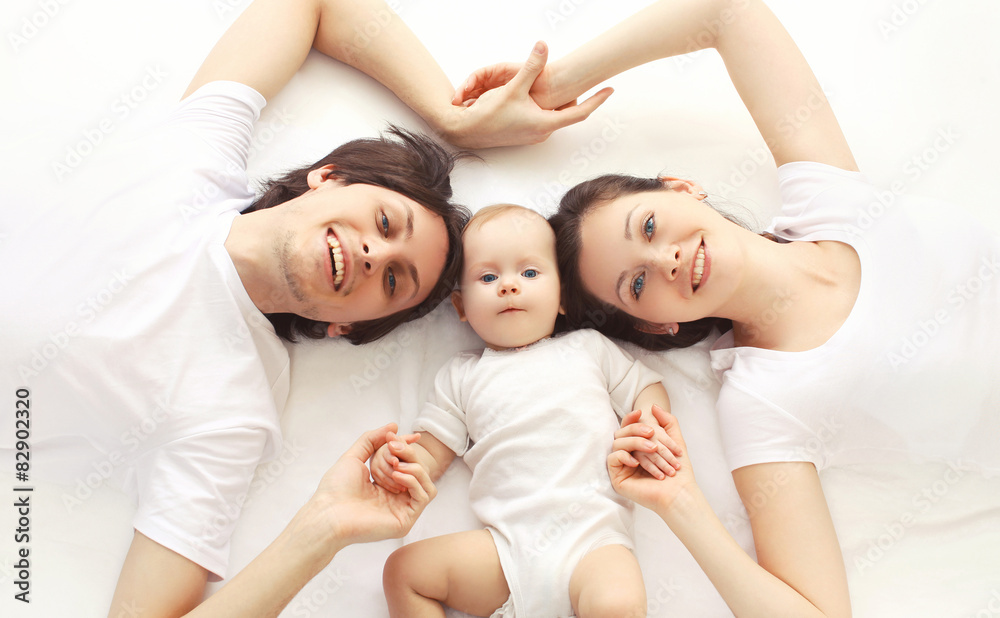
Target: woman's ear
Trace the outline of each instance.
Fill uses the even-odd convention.
[[[327,330],[328,337],[336,337],[345,335],[351,332],[352,328],[351,324],[339,323],[329,323]]]
[[[694,195],[700,199],[704,199],[702,196],[707,195],[700,184],[694,181],[670,176],[664,176],[660,175],[657,179],[662,183],[665,188],[675,191],[688,193]]]
[[[329,164],[309,171],[307,175],[307,184],[310,189],[317,189],[323,182],[327,181],[340,182],[334,172],[335,168],[335,164]]]
[[[461,292],[456,290],[451,293],[451,301],[458,314],[460,321],[466,322],[467,320],[464,310],[464,305],[462,297]]]
[[[656,335],[676,335],[679,331],[679,323],[672,323],[656,324],[640,321],[635,325],[636,330],[644,333]]]

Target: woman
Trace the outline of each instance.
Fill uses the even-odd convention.
[[[660,482],[643,475],[629,454],[650,429],[633,423],[620,431],[608,464],[619,492],[655,510],[688,548],[736,615],[848,616],[851,612],[844,562],[817,472],[827,465],[863,462],[918,461],[926,456],[974,461],[986,469],[999,467],[993,446],[1000,435],[996,316],[1000,308],[1000,292],[995,275],[1000,242],[936,204],[906,198],[879,210],[879,195],[862,176],[825,96],[803,57],[772,13],[760,1],[735,0],[710,2],[659,2],[543,71],[534,92],[543,105],[557,106],[609,77],[644,62],[709,47],[717,50],[778,166],[784,207],[765,238],[735,225],[704,204],[705,192],[693,181],[670,177],[651,179],[605,176],[575,187],[564,198],[552,222],[557,232],[569,316],[582,325],[602,307],[610,307],[602,331],[656,349],[688,345],[706,337],[713,327],[733,328],[716,343],[712,363],[723,379],[718,407],[729,466],[750,518],[758,559],[756,563],[737,545],[709,507],[688,465],[674,478]],[[456,96],[465,101],[503,80],[503,66],[478,72]],[[840,428],[815,448],[811,444],[828,418]],[[681,437],[673,417],[662,415],[660,421],[677,440]],[[940,431],[941,415],[947,415],[948,431]]]
[[[449,288],[464,210],[449,203],[452,156],[430,139],[399,131],[389,138],[350,141],[316,164],[279,178],[257,202],[248,190],[247,167],[253,125],[265,103],[289,81],[313,47],[377,78],[453,143],[474,147],[538,141],[560,126],[582,120],[604,97],[560,113],[523,105],[499,115],[450,105],[453,88],[429,53],[384,3],[326,0],[261,0],[248,8],[210,53],[174,112],[139,141],[110,156],[106,176],[91,168],[73,173],[73,196],[40,208],[13,209],[6,223],[19,232],[4,245],[4,263],[22,265],[4,272],[4,289],[32,290],[30,301],[5,294],[0,309],[5,332],[3,388],[17,395],[22,434],[11,433],[2,444],[4,458],[31,460],[34,466],[22,481],[59,480],[84,489],[65,494],[67,509],[79,508],[92,489],[108,480],[133,491],[138,501],[133,538],[111,603],[111,614],[179,615],[194,610],[208,614],[273,615],[346,544],[404,534],[433,494],[433,484],[417,470],[400,477],[408,492],[389,496],[370,487],[363,463],[394,425],[367,433],[321,483],[321,487],[268,549],[202,606],[206,580],[226,576],[230,538],[257,464],[281,452],[279,415],[288,392],[289,356],[278,336],[346,336],[368,342],[434,305]],[[520,78],[525,92],[545,60],[538,53]],[[376,22],[381,36],[357,37]]]

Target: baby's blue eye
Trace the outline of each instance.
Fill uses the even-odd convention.
[[[534,269],[528,269],[521,274],[527,278],[533,278],[537,276],[538,274],[536,270]]]
[[[388,269],[388,282],[390,294],[393,294],[396,286],[396,280],[394,275],[391,269]]]
[[[389,234],[389,222],[386,214],[384,212],[381,214],[381,218],[383,233],[386,238]]]
[[[644,274],[641,274],[633,280],[631,287],[631,292],[634,299],[638,301],[644,287]]]
[[[486,283],[490,283],[496,280],[497,280],[497,276],[493,274],[486,274],[481,277],[481,280]]]
[[[643,225],[643,233],[648,239],[652,238],[655,228],[654,216],[650,215],[646,220]]]

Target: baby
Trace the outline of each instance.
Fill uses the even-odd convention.
[[[406,545],[392,554],[385,565],[383,583],[391,617],[445,616],[441,604],[479,616],[532,618],[610,616],[618,618],[647,615],[645,589],[638,563],[631,550],[631,504],[614,492],[605,466],[619,417],[641,407],[649,425],[653,403],[668,411],[670,407],[659,376],[631,358],[598,332],[584,329],[552,338],[557,315],[562,312],[553,233],[547,221],[533,210],[502,204],[480,210],[463,232],[464,264],[460,290],[451,295],[457,312],[488,345],[484,351],[457,355],[437,373],[434,390],[414,426],[418,434],[396,438],[373,455],[371,466],[374,481],[391,490],[400,489],[390,478],[399,461],[423,464],[436,480],[458,454],[471,467],[470,503],[486,529],[445,535]],[[676,473],[678,447],[662,432],[635,455],[658,478]]]

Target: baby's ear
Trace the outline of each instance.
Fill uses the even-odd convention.
[[[336,337],[345,335],[351,332],[352,326],[348,323],[329,323],[327,330],[328,337]]]
[[[467,320],[464,309],[464,305],[461,292],[457,290],[451,293],[451,301],[459,317],[460,321],[466,322]]]

